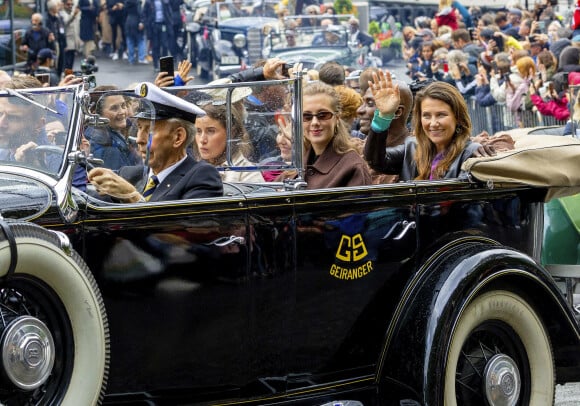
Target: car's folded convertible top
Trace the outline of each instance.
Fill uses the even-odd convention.
[[[571,137],[547,135],[522,135],[515,132],[511,134],[515,141],[515,149],[500,153],[496,156],[484,158],[471,158],[465,161],[462,168],[468,172],[475,179],[486,182],[491,181],[495,183],[515,183],[547,188],[546,201],[556,197],[561,197],[580,193],[580,140]]]

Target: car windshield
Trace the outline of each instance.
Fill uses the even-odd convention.
[[[339,47],[345,47],[349,45],[349,28],[348,21],[351,15],[338,15],[334,16],[324,15],[298,15],[288,16],[284,18],[283,28],[279,30],[272,30],[268,38],[268,47],[273,50],[297,48],[316,48]]]
[[[191,129],[193,137],[187,153],[198,160],[205,160],[213,165],[223,174],[222,178],[227,181],[240,181],[261,182],[274,179],[281,171],[296,168],[297,151],[301,151],[301,145],[294,142],[296,131],[294,96],[294,81],[271,81],[242,84],[175,87],[163,89],[199,106],[207,113],[205,117],[198,117]],[[158,127],[163,131],[163,120],[155,120],[158,111],[150,102],[130,92],[110,91],[91,94],[93,111],[100,119],[86,121],[83,133],[89,142],[91,155],[103,162],[94,162],[93,166],[101,166],[117,171],[124,166],[147,164],[156,146],[148,141]],[[246,174],[237,176],[236,172]],[[256,176],[248,175],[253,172]]]
[[[63,88],[46,90],[34,89],[13,90],[9,89],[0,91],[0,165],[19,166],[39,170],[55,177],[64,169],[65,150],[74,137],[70,130],[74,96],[74,88]]]
[[[279,49],[301,47],[315,48],[320,47],[343,47],[347,46],[348,37],[346,27],[335,25],[327,27],[298,27],[294,29],[286,29],[279,34],[272,34],[270,38],[272,49]]]
[[[273,5],[276,4],[268,1],[261,2],[257,2],[249,0],[228,0],[226,1],[216,1],[208,5],[204,5],[205,11],[202,11],[203,14],[222,22],[235,18],[242,18],[251,16],[256,17],[277,17]]]

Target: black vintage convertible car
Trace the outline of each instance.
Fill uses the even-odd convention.
[[[303,182],[225,183],[223,197],[152,203],[119,204],[106,201],[78,179],[84,168],[101,163],[81,150],[81,137],[91,127],[107,127],[107,120],[90,113],[90,100],[82,87],[0,91],[0,106],[16,108],[10,119],[34,129],[56,120],[64,125],[63,135],[30,150],[25,162],[15,161],[0,148],[0,257],[1,403],[8,405],[188,405],[192,404],[263,405],[547,405],[553,402],[555,385],[580,378],[580,332],[575,314],[553,277],[540,264],[544,201],[555,188],[528,180],[509,179],[478,181],[477,162],[467,178],[305,191]],[[516,152],[513,158],[535,155],[535,165],[523,164],[522,176],[549,159],[554,175],[572,160],[580,145],[571,139],[559,147],[569,156],[554,159],[557,149]],[[271,160],[243,170],[278,171],[302,167],[297,153],[290,164]],[[269,84],[283,87],[300,101],[301,79]],[[576,178],[552,176],[559,193],[579,184]],[[301,103],[293,104],[287,116],[300,135]],[[124,93],[129,109],[150,108],[145,101]],[[230,97],[236,92],[233,86],[221,85]],[[300,136],[295,136],[294,151],[301,151]],[[171,91],[187,94],[194,88],[176,88]]]

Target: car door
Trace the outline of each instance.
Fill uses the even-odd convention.
[[[292,218],[271,215],[279,209],[272,200],[268,204],[256,201],[250,204],[250,220],[259,223],[256,235],[263,241],[275,235],[272,251],[278,255],[272,259],[274,265],[255,296],[255,304],[260,310],[250,333],[256,349],[254,369],[264,385],[269,385],[273,391],[296,394],[308,388],[325,388],[340,381],[345,388],[357,381],[357,385],[372,382],[388,322],[405,280],[404,263],[412,260],[416,247],[414,207],[416,201],[412,183],[359,188],[342,188],[291,192],[286,199],[294,202],[294,214]],[[269,219],[271,225],[267,228],[259,219]],[[294,268],[285,266],[291,264],[292,258],[296,258]]]
[[[109,319],[111,342],[111,365],[108,388],[109,396],[131,393],[158,393],[173,388],[177,391],[197,391],[204,393],[204,388],[223,385],[230,387],[240,382],[239,376],[245,372],[249,352],[247,335],[252,321],[246,314],[246,302],[253,292],[249,284],[252,238],[248,223],[248,216],[244,196],[229,196],[217,198],[134,204],[110,204],[89,198],[83,228],[85,239],[80,250],[101,288]]]

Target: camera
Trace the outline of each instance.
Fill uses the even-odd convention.
[[[90,56],[88,57],[83,59],[80,64],[81,71],[82,75],[90,75],[98,71],[98,65],[96,64],[96,60],[94,56]]]
[[[436,81],[435,79],[431,78],[426,78],[428,79],[420,80],[416,80],[412,81],[409,85],[409,89],[410,89],[413,95],[422,90],[428,85]]]

